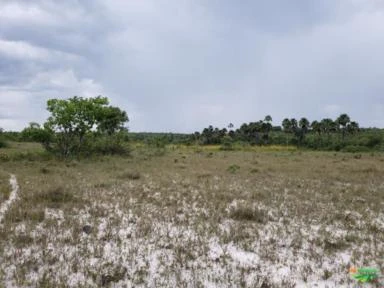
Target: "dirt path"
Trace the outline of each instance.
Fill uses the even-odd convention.
[[[10,181],[10,183],[12,190],[8,200],[3,203],[0,207],[0,226],[4,217],[10,206],[18,197],[19,186],[15,175],[11,174]]]

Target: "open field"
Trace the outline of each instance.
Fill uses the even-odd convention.
[[[350,266],[372,266],[384,270],[384,154],[354,154],[290,151],[282,149],[225,152],[212,148],[173,148],[166,151],[137,147],[128,158],[108,157],[78,161],[62,162],[55,160],[12,160],[5,157],[0,164],[0,204],[7,200],[7,183],[10,174],[15,174],[20,187],[18,197],[5,213],[0,229],[0,287],[153,287],[351,287],[354,282],[347,273]]]

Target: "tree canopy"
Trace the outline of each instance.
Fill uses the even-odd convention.
[[[111,136],[125,130],[124,124],[129,121],[128,117],[126,112],[117,107],[110,106],[108,98],[100,96],[93,98],[86,98],[75,96],[68,99],[51,99],[47,101],[47,109],[51,114],[44,124],[44,128],[39,127],[38,123],[31,123],[29,128],[24,129],[24,135],[32,134],[35,139],[40,140],[48,150],[52,148],[60,153],[63,157],[67,157],[71,155],[77,155],[86,150],[90,144],[89,141],[95,133]],[[52,134],[52,138],[47,136]],[[51,147],[51,143],[56,147]],[[49,139],[50,143],[46,143]]]

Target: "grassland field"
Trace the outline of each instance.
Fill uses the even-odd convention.
[[[252,148],[232,151],[222,151],[216,146],[205,147],[170,146],[160,149],[135,144],[129,157],[107,156],[88,159],[65,161],[44,157],[40,147],[33,143],[13,143],[10,148],[0,149],[0,205],[6,202],[11,192],[9,181],[11,173],[15,175],[19,186],[17,198],[4,213],[0,226],[0,287],[284,287],[356,287],[348,272],[348,268],[367,266],[384,269],[384,153],[362,153],[358,154],[302,151],[291,147]],[[376,283],[361,287],[381,287]]]

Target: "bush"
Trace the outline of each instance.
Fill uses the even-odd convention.
[[[341,150],[344,152],[354,153],[361,152],[365,152],[369,151],[369,148],[362,146],[352,145],[348,145]]]
[[[268,217],[267,212],[259,208],[254,208],[249,205],[242,205],[239,207],[233,208],[230,212],[230,218],[231,218],[238,221],[251,221],[256,222],[262,224],[266,223],[268,221]]]
[[[227,168],[227,171],[233,174],[237,172],[240,168],[241,167],[235,164],[231,165]]]
[[[91,144],[89,144],[89,148],[87,154],[92,154],[90,153],[105,155],[129,155],[130,153],[130,149],[129,145],[125,142],[124,142],[122,137],[121,136],[117,134],[118,135],[108,136],[96,136],[93,140]]]
[[[4,139],[0,138],[0,148],[4,148],[8,147],[8,144]]]
[[[233,143],[233,141],[231,137],[226,135],[227,136],[224,136],[221,143],[220,150],[229,151],[234,150]]]

